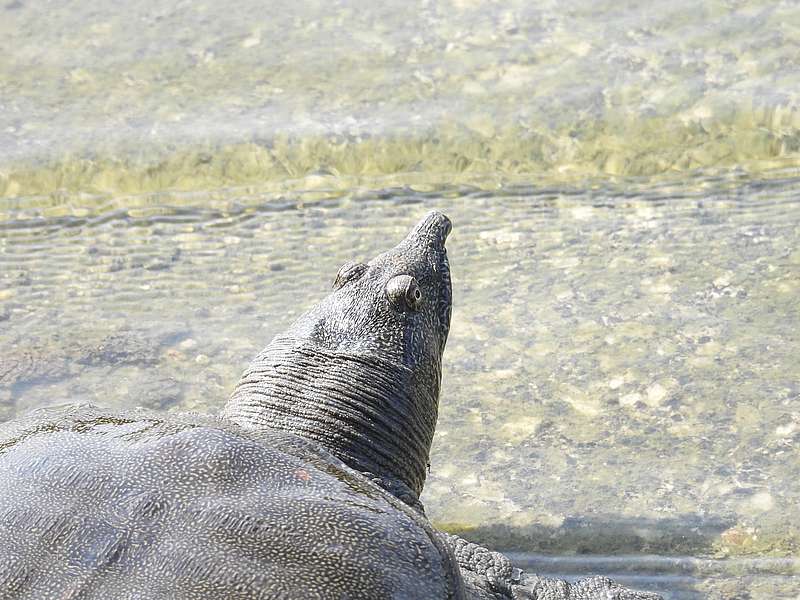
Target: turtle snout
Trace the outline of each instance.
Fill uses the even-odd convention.
[[[443,245],[452,230],[452,222],[447,216],[439,212],[433,212],[432,214],[436,221],[436,229]]]
[[[416,225],[409,235],[407,239],[418,243],[423,242],[427,245],[442,248],[448,236],[452,229],[452,223],[448,217],[442,213],[437,211],[431,211]]]

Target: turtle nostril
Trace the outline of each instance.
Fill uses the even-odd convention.
[[[452,223],[448,217],[444,216],[444,221],[445,219],[444,226],[442,232],[442,242],[446,241],[447,238],[452,230]]]
[[[443,246],[446,239],[452,228],[451,220],[443,213],[436,211],[431,211],[420,221],[408,235],[406,239],[427,245]]]
[[[447,216],[439,212],[434,212],[429,216],[434,220],[430,227],[430,231],[435,234],[443,245],[452,230],[452,222]]]

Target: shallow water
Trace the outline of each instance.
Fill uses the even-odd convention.
[[[671,599],[690,600],[729,600],[735,598],[797,598],[797,575],[800,565],[797,559],[773,558],[756,558],[719,560],[677,556],[643,556],[639,555],[559,557],[513,553],[511,559],[522,568],[551,577],[575,579],[598,574],[607,576],[629,587],[658,592]]]
[[[370,257],[401,238],[420,215],[434,206],[450,215],[456,227],[448,242],[454,283],[453,325],[447,349],[440,417],[424,500],[436,523],[494,546],[522,552],[726,556],[795,556],[798,546],[800,391],[798,291],[800,287],[800,179],[763,184],[710,179],[687,185],[594,190],[513,188],[492,193],[464,188],[425,192],[397,189],[381,193],[212,198],[189,196],[183,206],[81,211],[81,216],[47,214],[47,209],[7,211],[0,239],[3,371],[2,405],[4,419],[55,400],[82,400],[117,407],[141,405],[160,409],[214,411],[222,405],[248,360],[276,333],[326,293],[341,262]],[[758,589],[772,574],[735,570],[718,584],[743,577]],[[778,572],[781,589],[800,592],[800,584]],[[705,587],[716,585],[700,570],[695,576]],[[554,563],[547,570],[569,573],[569,567]]]
[[[575,577],[597,571],[672,598],[787,598],[800,596],[800,451],[800,13],[794,0],[481,2],[281,3],[158,2],[54,4],[11,0],[0,6],[0,421],[45,404],[79,399],[113,407],[145,406],[167,411],[220,409],[250,357],[325,293],[342,261],[370,257],[401,238],[426,209],[446,211],[456,226],[448,243],[454,283],[454,311],[432,467],[423,500],[436,524],[498,548],[539,572]]]

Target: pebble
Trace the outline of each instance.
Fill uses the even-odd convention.
[[[658,406],[663,400],[667,395],[667,391],[660,383],[655,383],[650,386],[647,389],[646,403],[651,406]]]
[[[638,393],[631,393],[620,397],[619,402],[621,406],[632,406],[641,401],[643,397]]]
[[[616,377],[612,379],[607,384],[610,389],[615,390],[621,387],[625,382],[623,377]]]
[[[764,512],[770,511],[774,505],[774,500],[772,496],[769,492],[763,491],[755,494],[749,498],[748,503],[753,509]]]
[[[713,281],[713,285],[717,288],[724,288],[730,286],[731,282],[730,277],[726,274],[727,275],[722,275],[718,277]]]

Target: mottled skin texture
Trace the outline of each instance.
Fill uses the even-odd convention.
[[[527,575],[513,568],[505,556],[432,529],[419,502],[436,421],[442,357],[450,322],[451,295],[449,269],[444,243],[451,226],[444,214],[431,213],[396,247],[365,264],[347,263],[338,274],[332,293],[275,340],[252,362],[221,416],[165,415],[135,411],[118,414],[84,405],[39,411],[0,427],[0,599],[67,598],[96,599],[141,598],[222,599],[234,598],[495,599],[501,598],[646,600],[657,596],[625,590],[602,577],[571,584]]]
[[[37,412],[4,427],[0,445],[4,452],[0,471],[0,598],[183,599],[325,598],[461,598],[449,553],[422,516],[327,453],[318,445],[287,432],[246,430],[216,418],[184,416],[171,418],[139,411],[117,415],[94,407],[82,406]]]

